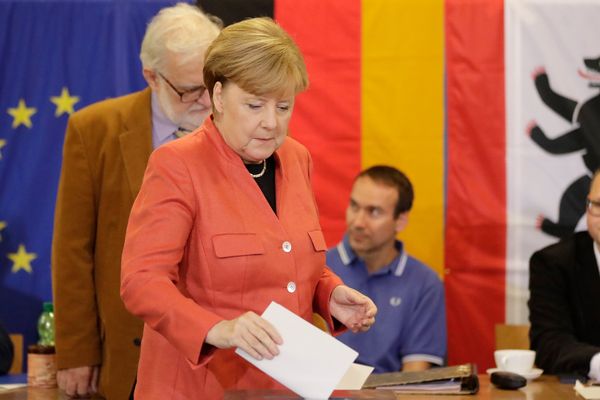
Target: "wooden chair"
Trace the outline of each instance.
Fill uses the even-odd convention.
[[[329,333],[329,329],[326,322],[325,321],[319,314],[315,313],[313,313],[313,319],[312,323],[317,327],[325,332]]]
[[[495,347],[497,350],[504,349],[530,349],[529,334],[529,325],[496,324],[495,327]]]
[[[9,374],[19,374],[23,373],[23,354],[24,340],[22,334],[8,334],[13,344],[14,352],[14,356],[13,361],[9,370]]]

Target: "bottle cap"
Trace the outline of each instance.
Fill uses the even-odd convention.
[[[53,312],[53,303],[51,302],[44,302],[43,305],[43,311],[46,312]]]
[[[36,344],[32,344],[27,347],[27,352],[31,354],[54,354],[55,352],[55,347],[53,346],[49,346]]]

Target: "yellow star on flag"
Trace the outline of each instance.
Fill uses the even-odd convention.
[[[22,99],[20,99],[17,108],[9,108],[7,112],[13,117],[12,129],[16,128],[22,124],[30,129],[32,125],[30,117],[37,112],[37,109],[32,107],[30,108],[26,107],[25,101]]]
[[[4,221],[0,221],[0,242],[2,241],[2,237],[1,232],[7,225],[8,224]]]
[[[34,253],[27,253],[24,245],[20,243],[17,253],[8,253],[7,257],[13,261],[13,265],[11,271],[13,273],[15,273],[22,269],[31,274],[32,270],[31,265],[31,261],[37,258],[37,255]]]
[[[63,87],[60,96],[53,96],[50,98],[51,102],[55,104],[56,106],[55,116],[57,117],[65,113],[71,114],[75,111],[73,107],[75,103],[79,102],[79,97],[75,96],[70,96],[68,89],[65,87]]]
[[[2,139],[0,139],[0,159],[2,159],[2,154],[1,150],[6,144],[7,143],[6,140]]]

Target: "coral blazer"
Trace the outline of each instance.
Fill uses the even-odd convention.
[[[57,362],[60,369],[101,364],[100,381],[100,394],[111,400],[127,399],[135,378],[140,349],[134,345],[134,339],[141,337],[143,323],[127,312],[119,296],[121,255],[130,210],[142,183],[145,168],[152,148],[151,91],[146,89],[129,95],[96,103],[73,114],[69,119],[65,140],[61,175],[56,205],[52,251],[52,269],[55,315]]]
[[[249,310],[261,314],[271,301],[276,301],[310,322],[314,311],[323,316],[333,331],[333,325],[329,310],[329,299],[334,288],[343,282],[325,266],[326,245],[321,229],[310,181],[311,160],[308,151],[291,137],[275,152],[277,216],[239,157],[225,142],[209,117],[198,130],[182,139],[165,145],[154,151],[149,161],[142,186],[131,213],[123,253],[121,295],[127,308],[145,322],[135,398],[148,399],[222,399],[225,389],[278,388],[279,384],[234,353],[234,349],[217,349],[205,343],[207,332],[222,319],[234,319]]]

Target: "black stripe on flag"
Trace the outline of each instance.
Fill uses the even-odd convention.
[[[196,5],[207,13],[217,16],[222,20],[225,26],[243,20],[247,18],[264,16],[274,18],[274,0],[196,0]]]

